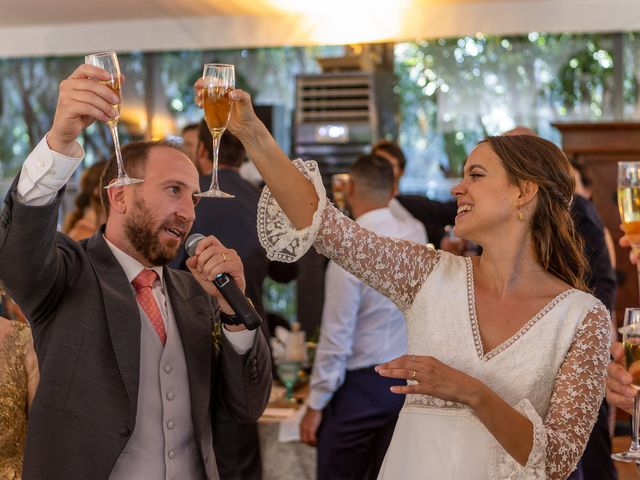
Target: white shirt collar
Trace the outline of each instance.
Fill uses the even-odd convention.
[[[146,267],[138,261],[126,253],[121,250],[112,243],[103,235],[104,240],[116,259],[123,269],[129,283],[131,283],[140,272],[147,267]],[[157,273],[162,286],[163,276],[163,266],[155,266],[150,268]]]

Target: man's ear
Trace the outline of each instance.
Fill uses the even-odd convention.
[[[125,192],[125,186],[120,186],[116,187],[112,187],[107,190],[108,198],[111,212],[117,212],[121,214],[125,213],[127,208],[127,196]]]

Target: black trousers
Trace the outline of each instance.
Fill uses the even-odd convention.
[[[404,395],[391,393],[389,389],[394,385],[406,385],[406,381],[380,377],[371,367],[347,372],[344,384],[337,390],[328,406],[323,411],[323,418],[318,437],[318,480],[355,480],[376,479],[391,439],[400,410],[404,402]]]

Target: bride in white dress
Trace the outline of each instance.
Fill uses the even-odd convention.
[[[585,290],[586,264],[569,213],[574,181],[568,160],[553,144],[534,136],[490,137],[474,149],[467,160],[462,181],[452,190],[459,204],[455,234],[481,244],[484,254],[469,260],[406,241],[377,236],[344,216],[327,201],[316,162],[289,161],[253,112],[248,94],[238,90],[231,94],[234,104],[229,130],[241,140],[267,184],[260,202],[258,225],[260,238],[270,258],[289,262],[300,257],[311,246],[392,299],[406,315],[409,334],[408,354],[377,368],[380,375],[408,379],[408,386],[391,389],[407,396],[379,477],[388,480],[563,479],[573,470],[585,446],[603,396],[609,341],[609,317],[603,305]]]

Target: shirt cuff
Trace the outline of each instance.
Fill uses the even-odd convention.
[[[222,329],[223,333],[229,341],[233,347],[236,353],[240,355],[245,354],[252,346],[255,340],[256,330],[251,330],[229,331],[223,325]]]
[[[19,202],[29,206],[41,206],[49,204],[54,201],[58,193],[66,184],[84,158],[84,150],[77,141],[71,156],[62,155],[50,149],[45,136],[27,158],[23,165],[17,187],[17,198]]]
[[[334,393],[321,391],[311,389],[308,397],[306,401],[307,406],[315,410],[323,410],[327,405],[331,399]]]

